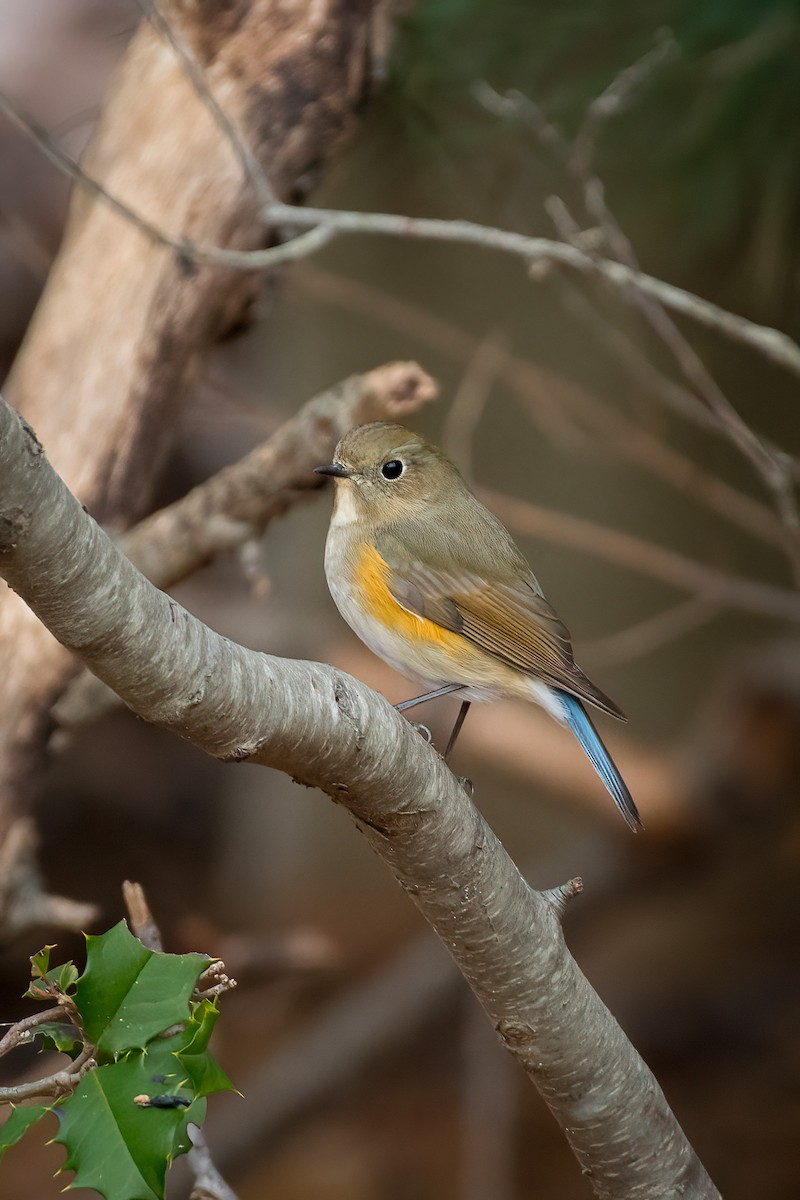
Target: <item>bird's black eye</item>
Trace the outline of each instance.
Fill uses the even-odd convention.
[[[404,470],[404,465],[402,461],[398,460],[389,460],[382,465],[381,472],[384,477],[389,480],[394,480],[400,477]]]

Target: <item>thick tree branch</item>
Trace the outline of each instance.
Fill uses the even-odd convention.
[[[319,787],[348,809],[361,830],[444,941],[504,1042],[538,1087],[568,1139],[597,1196],[610,1200],[637,1200],[718,1196],[654,1079],[569,955],[561,932],[559,914],[547,895],[532,891],[444,762],[385,700],[331,667],[256,654],[218,636],[145,580],[84,511],[50,467],[34,434],[7,405],[0,407],[0,556],[3,574],[56,637],[75,652],[141,716],[175,732],[224,761],[246,760],[283,769],[305,784]]]

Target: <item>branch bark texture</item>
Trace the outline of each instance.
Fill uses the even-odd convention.
[[[443,761],[385,700],[331,666],[281,659],[249,651],[219,636],[146,581],[85,512],[50,467],[34,434],[6,404],[0,410],[0,570],[42,621],[141,716],[175,732],[225,762],[247,760],[285,770],[302,784],[319,787],[344,807],[443,940],[506,1045],[538,1087],[568,1139],[597,1196],[609,1200],[680,1200],[718,1195],[667,1104],[656,1081],[571,958],[560,930],[565,889],[543,894],[530,888]]]

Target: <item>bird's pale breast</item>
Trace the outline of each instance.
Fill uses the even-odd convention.
[[[391,569],[373,546],[360,538],[354,527],[331,527],[326,546],[325,568],[330,590],[339,611],[357,635],[377,654],[402,674],[437,686],[450,683],[473,685],[475,699],[502,692],[519,694],[528,690],[528,684],[520,675],[455,633],[403,608],[392,595],[388,585]]]

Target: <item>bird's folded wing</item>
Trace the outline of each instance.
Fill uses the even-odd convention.
[[[465,568],[441,570],[407,556],[406,549],[388,537],[380,541],[377,548],[390,569],[387,585],[394,599],[406,610],[460,635],[516,670],[556,687],[564,689],[617,716],[623,714],[583,673],[574,662],[569,632],[540,592],[534,577],[512,582],[489,582]]]

